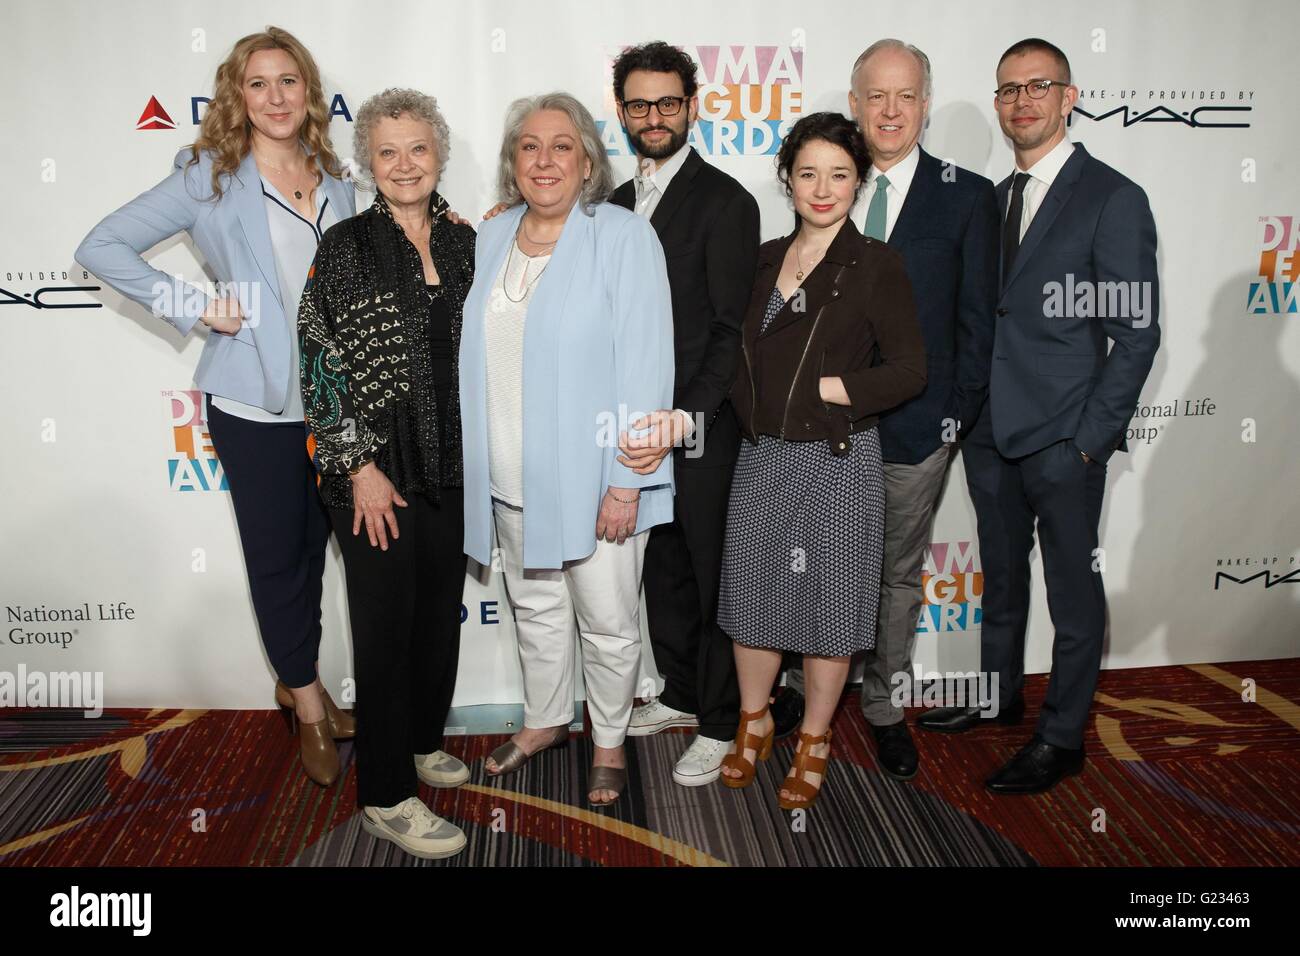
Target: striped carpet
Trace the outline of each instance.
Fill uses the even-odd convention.
[[[484,777],[481,759],[505,737],[452,737],[447,748],[472,766],[472,781],[457,791],[423,791],[435,810],[467,831],[469,848],[451,861],[417,861],[362,832],[356,810],[352,746],[341,746],[344,776],[329,790],[311,784],[297,767],[294,744],[278,714],[267,711],[115,711],[94,722],[59,711],[8,711],[0,715],[0,866],[231,866],[684,866],[957,865],[1002,866],[1300,865],[1300,659],[1110,671],[1102,673],[1086,744],[1089,758],[1083,773],[1041,796],[1009,798],[989,795],[980,784],[1028,738],[1046,687],[1045,675],[1027,679],[1028,720],[1020,727],[983,726],[959,737],[913,732],[921,757],[921,772],[909,783],[895,782],[877,770],[869,731],[857,710],[855,689],[847,694],[835,722],[835,750],[822,798],[809,812],[790,814],[777,808],[776,795],[793,751],[793,741],[780,742],[750,789],[682,788],[671,782],[671,766],[690,738],[678,732],[629,741],[629,790],[613,808],[590,809],[584,800],[592,745],[585,735],[538,756],[520,773],[499,783]],[[1254,699],[1242,700],[1247,678]]]

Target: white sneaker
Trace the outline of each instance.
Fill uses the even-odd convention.
[[[719,779],[722,762],[730,747],[730,742],[711,739],[697,734],[690,745],[677,762],[672,775],[675,782],[685,787],[704,786]]]
[[[429,754],[416,754],[414,760],[419,779],[435,788],[452,788],[459,787],[470,779],[470,771],[463,762],[451,755],[439,750]]]
[[[418,797],[410,797],[390,809],[368,806],[363,809],[362,826],[364,830],[377,838],[392,842],[411,855],[423,859],[438,859],[456,855],[466,847],[467,840],[463,832],[453,824],[437,816]]]
[[[649,736],[674,727],[698,727],[698,721],[695,715],[675,710],[661,703],[656,699],[648,703],[633,708],[627,735],[632,736]]]

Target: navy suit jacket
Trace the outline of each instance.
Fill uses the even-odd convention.
[[[994,330],[994,312],[998,281],[999,220],[992,181],[971,172],[946,165],[921,149],[918,166],[887,244],[901,254],[911,283],[927,358],[927,385],[922,393],[880,418],[879,431],[884,461],[916,464],[930,455],[944,442],[946,419],[960,422],[963,433],[974,423],[986,400]]]
[[[1096,461],[1105,462],[1115,450],[1127,450],[1124,434],[1159,346],[1156,229],[1144,189],[1096,158],[1078,143],[1049,189],[1022,240],[1010,274],[1004,277],[998,303],[989,399],[993,433],[999,452],[1010,459],[1026,456],[1067,438]],[[1010,176],[997,186],[1000,215],[1006,215]]]

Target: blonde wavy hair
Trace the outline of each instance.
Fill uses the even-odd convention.
[[[238,40],[230,53],[217,69],[213,96],[201,122],[198,139],[191,147],[192,155],[189,165],[197,164],[201,152],[208,151],[213,155],[212,181],[213,199],[219,199],[222,194],[220,179],[233,174],[250,151],[252,126],[245,109],[242,86],[249,59],[256,52],[274,49],[284,50],[295,62],[307,90],[306,101],[307,114],[300,135],[309,157],[315,158],[326,172],[337,178],[341,177],[342,167],[329,138],[329,107],[324,97],[319,70],[314,59],[304,45],[285,30],[269,25],[265,32],[251,34]],[[318,168],[317,183],[322,178]]]

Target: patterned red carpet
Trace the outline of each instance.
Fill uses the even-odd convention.
[[[911,783],[897,783],[877,770],[868,731],[851,692],[835,720],[836,748],[822,800],[803,816],[779,810],[775,798],[794,744],[780,744],[752,787],[736,792],[717,785],[687,790],[671,783],[671,765],[688,739],[676,733],[629,742],[629,791],[613,809],[591,810],[584,801],[591,741],[576,735],[567,749],[545,753],[499,787],[483,777],[482,759],[503,737],[454,737],[448,748],[470,764],[474,775],[459,791],[423,791],[437,811],[465,828],[470,845],[457,859],[435,863],[418,862],[361,831],[356,811],[351,746],[342,747],[345,775],[326,791],[309,782],[298,768],[294,745],[277,713],[266,711],[116,711],[93,722],[51,710],[0,713],[0,865],[508,866],[679,865],[1300,865],[1300,659],[1103,672],[1088,736],[1086,770],[1045,795],[1002,799],[984,792],[980,783],[1028,738],[1047,683],[1044,676],[1028,678],[1028,721],[1018,729],[993,725],[954,737],[915,732],[922,769]],[[1243,701],[1243,681],[1253,681],[1253,700]]]

